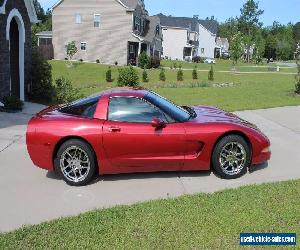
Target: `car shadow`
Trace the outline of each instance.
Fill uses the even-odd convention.
[[[113,182],[131,180],[163,179],[174,178],[196,178],[207,177],[213,175],[217,178],[221,178],[213,172],[215,171],[207,170],[209,171],[199,171],[167,172],[144,173],[131,173],[115,174],[99,176],[95,177],[94,179],[88,186],[96,184],[99,182]],[[251,174],[265,169],[269,166],[267,162],[259,165],[251,166],[249,169],[249,173]],[[47,178],[57,180],[62,180],[61,176],[55,173],[56,172],[52,172],[48,171],[46,175]]]
[[[251,174],[256,172],[259,171],[263,170],[269,167],[269,166],[268,162],[266,162],[258,165],[254,165],[249,168],[249,173]]]

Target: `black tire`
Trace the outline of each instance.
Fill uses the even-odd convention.
[[[62,144],[58,151],[54,160],[54,165],[57,172],[63,178],[66,183],[72,186],[84,186],[90,183],[94,177],[97,169],[96,159],[95,154],[93,150],[90,145],[81,140],[77,139],[70,139]],[[86,171],[82,179],[76,181],[70,179],[71,177],[68,178],[64,173],[61,167],[61,160],[64,153],[68,150],[76,150],[75,147],[84,154],[83,152],[85,152],[85,157],[89,163],[89,171],[86,170]],[[76,173],[79,174],[79,170],[76,170]],[[74,175],[74,171],[71,171],[73,174]]]
[[[251,163],[252,154],[250,146],[248,144],[243,137],[236,135],[230,135],[221,139],[217,144],[214,149],[212,156],[212,163],[213,169],[218,176],[225,179],[235,179],[240,177],[246,174],[249,167],[250,167]],[[225,147],[228,145],[229,149],[230,148],[232,144],[230,143],[234,143],[234,145],[240,145],[235,147],[235,149],[240,150],[241,154],[245,152],[246,155],[242,158],[246,159],[242,161],[241,162],[240,164],[236,163],[232,164],[226,171],[225,168],[230,163],[227,163],[224,168],[223,168],[220,161],[227,161],[226,157],[220,159],[221,155],[224,149],[228,152]],[[234,172],[233,166],[237,167],[236,173],[230,173],[230,174],[227,172]],[[243,147],[244,151],[240,149],[242,149]],[[232,150],[235,151],[237,150]],[[238,156],[241,157],[243,156]]]

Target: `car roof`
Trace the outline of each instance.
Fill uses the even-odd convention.
[[[104,92],[99,93],[99,95],[104,96],[137,96],[141,97],[145,96],[148,92],[148,90],[144,88],[138,87],[120,87],[118,88],[113,88],[108,90],[102,91]]]

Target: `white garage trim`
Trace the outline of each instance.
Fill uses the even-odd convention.
[[[24,76],[24,54],[25,34],[25,28],[24,24],[23,19],[20,13],[17,9],[13,9],[9,14],[7,19],[6,32],[6,38],[8,42],[9,40],[9,50],[10,48],[10,25],[13,18],[15,18],[17,22],[19,31],[19,67],[20,87],[20,98],[23,102],[25,99],[25,95]],[[10,89],[11,91],[11,87],[10,85]]]

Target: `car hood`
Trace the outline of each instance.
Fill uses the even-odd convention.
[[[215,107],[205,106],[193,106],[192,108],[194,109],[197,115],[197,117],[193,119],[194,122],[203,123],[213,123],[217,122],[228,123],[233,123],[243,125],[251,128],[258,129],[257,126],[243,119],[232,113],[219,109]]]

